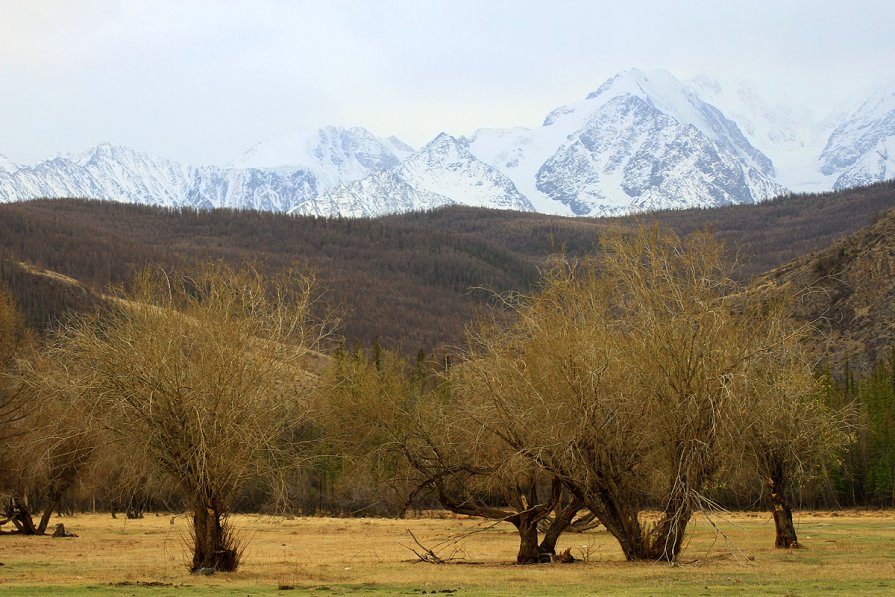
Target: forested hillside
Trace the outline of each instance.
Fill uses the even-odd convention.
[[[890,211],[876,222],[818,252],[804,255],[761,276],[756,282],[758,287],[783,289],[797,297],[795,316],[815,328],[814,338],[821,353],[838,366],[843,366],[847,360],[852,368],[866,373],[879,361],[887,359],[895,342],[895,211]]]
[[[371,219],[296,217],[251,211],[191,211],[72,199],[41,200],[0,205],[0,254],[8,261],[29,263],[74,278],[84,285],[73,293],[69,284],[24,271],[7,262],[0,271],[33,325],[43,327],[57,318],[67,306],[82,310],[95,300],[90,294],[127,281],[134,271],[148,265],[170,266],[212,258],[236,262],[255,259],[268,268],[281,268],[295,260],[315,268],[325,300],[338,307],[344,317],[341,332],[349,343],[369,345],[378,337],[383,345],[414,353],[421,348],[427,352],[460,339],[464,327],[493,291],[527,290],[538,280],[538,269],[547,255],[561,250],[576,256],[594,249],[599,231],[613,225],[655,220],[684,233],[707,226],[744,262],[738,273],[743,281],[802,255],[818,250],[870,223],[895,206],[895,183],[889,182],[837,193],[784,197],[758,205],[662,212],[636,218],[575,219],[516,212],[457,207]]]

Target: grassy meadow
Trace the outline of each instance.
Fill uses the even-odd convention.
[[[450,516],[404,520],[382,519],[286,518],[241,515],[233,518],[244,542],[244,564],[237,573],[197,576],[186,573],[187,518],[179,516],[151,514],[140,520],[113,519],[107,514],[85,514],[55,519],[80,536],[71,539],[0,535],[0,595],[402,595],[443,594],[499,596],[520,595],[864,595],[895,594],[895,513],[887,512],[797,513],[797,529],[806,549],[786,551],[773,549],[773,522],[767,513],[742,513],[695,519],[680,565],[624,562],[619,547],[603,529],[561,537],[559,549],[570,547],[579,563],[515,566],[516,536],[512,526]],[[421,563],[409,548],[417,548],[407,529],[429,548],[442,543],[437,555],[453,561],[443,564]]]

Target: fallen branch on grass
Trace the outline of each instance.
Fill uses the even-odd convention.
[[[444,542],[437,544],[432,548],[428,548],[419,541],[410,529],[406,529],[408,533],[421,551],[411,547],[404,546],[415,554],[420,562],[438,564],[443,564],[452,561],[465,559],[465,552],[455,545],[457,541]],[[435,550],[445,546],[450,544],[453,548],[451,555],[445,558],[438,555]],[[459,556],[456,554],[463,554]]]

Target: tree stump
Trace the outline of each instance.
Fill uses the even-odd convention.
[[[37,535],[38,531],[34,524],[29,508],[23,499],[17,496],[7,496],[3,499],[2,508],[2,512],[7,522],[10,521],[14,524],[19,533],[27,535]]]
[[[77,537],[77,535],[65,530],[63,523],[58,523],[55,525],[55,529],[51,537]]]

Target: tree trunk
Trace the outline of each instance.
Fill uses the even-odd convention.
[[[517,555],[517,564],[533,564],[545,561],[539,549],[538,540],[537,520],[533,520],[533,516],[521,516],[519,522],[515,524],[520,536],[520,544],[519,551]]]
[[[47,528],[51,517],[58,507],[62,499],[62,493],[53,491],[48,497],[50,502],[44,510],[38,524],[37,530],[37,534],[45,534]]]
[[[516,527],[520,537],[520,547],[517,556],[517,563],[524,564],[541,563],[549,560],[549,556],[545,558],[540,554],[538,543],[538,524],[549,515],[559,498],[562,490],[562,483],[555,477],[552,482],[550,495],[544,503],[538,503],[535,486],[531,487],[528,498],[521,496],[515,512],[482,504],[473,499],[458,499],[447,490],[442,479],[436,477],[431,481],[437,490],[440,503],[450,511],[460,514],[500,520],[511,523]]]
[[[556,543],[561,534],[570,526],[574,518],[580,510],[584,507],[584,502],[577,497],[573,495],[571,501],[564,507],[558,511],[548,527],[541,542],[539,549],[541,553],[546,555],[555,556],[555,551]]]
[[[782,475],[774,475],[767,479],[770,492],[770,498],[775,526],[776,535],[775,542],[775,547],[780,548],[800,548],[793,522],[792,513],[785,499],[785,485],[783,481]]]
[[[685,531],[692,514],[686,507],[682,509],[666,512],[653,530],[644,537],[644,548],[650,560],[672,562],[676,561],[682,547]]]
[[[37,530],[34,525],[30,511],[27,505],[23,499],[19,497],[9,497],[7,502],[4,506],[4,514],[10,522],[11,520],[20,534],[30,535],[34,535],[38,534]]]
[[[47,493],[47,497],[49,502],[42,515],[37,530],[38,534],[44,534],[48,526],[51,517],[57,510],[66,492],[73,484],[79,470],[80,466],[76,464],[72,464],[65,468],[56,480],[50,483]]]
[[[599,493],[597,500],[586,494],[578,493],[591,511],[619,543],[625,557],[628,561],[640,561],[647,560],[672,562],[676,560],[680,552],[686,527],[692,514],[680,501],[675,501],[675,506],[666,508],[661,519],[651,530],[642,526],[639,518],[640,510],[637,506],[617,498],[611,491],[603,489]]]
[[[236,570],[239,564],[239,551],[233,544],[234,542],[219,507],[218,508],[212,502],[209,506],[196,506],[193,511],[193,525],[194,551],[191,572],[195,572],[201,569],[212,569],[223,572]]]
[[[573,493],[580,498],[612,536],[617,540],[626,559],[630,561],[649,559],[649,555],[644,550],[643,533],[639,518],[639,506],[619,497],[609,489],[597,486],[592,493],[585,493],[577,488],[573,489]]]
[[[562,484],[555,478],[551,488],[551,493],[546,502],[528,507],[528,500],[522,499],[521,506],[526,508],[506,520],[516,527],[520,537],[520,546],[517,558],[517,564],[531,564],[547,562],[551,561],[550,554],[543,554],[538,543],[538,526],[549,514],[559,499],[562,489]],[[533,484],[528,498],[532,502],[537,502],[536,488]]]

